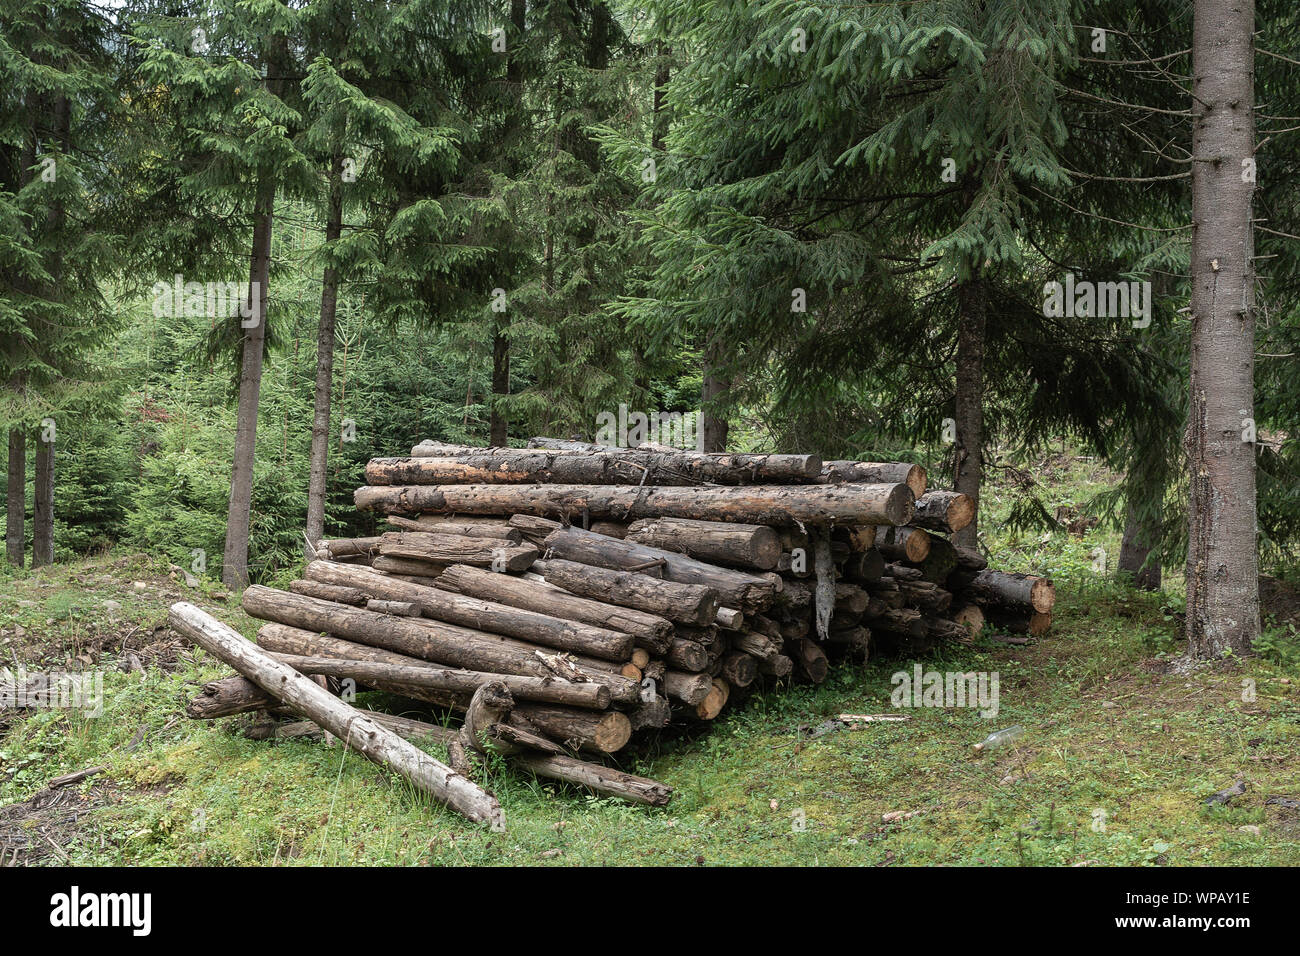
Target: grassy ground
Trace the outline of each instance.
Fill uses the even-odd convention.
[[[993,489],[985,503],[987,535],[999,567],[1050,573],[1058,583],[1058,611],[1050,636],[1031,646],[984,645],[927,658],[925,669],[999,673],[999,714],[990,721],[967,709],[891,708],[892,675],[914,662],[886,661],[835,669],[825,685],[755,697],[700,737],[663,740],[622,760],[624,767],[671,784],[677,793],[667,809],[636,808],[490,766],[485,780],[503,805],[509,829],[497,834],[472,827],[353,753],[304,741],[254,742],[237,735],[238,719],[203,724],[185,719],[182,708],[201,682],[229,672],[164,628],[166,607],[178,598],[197,602],[251,636],[256,626],[214,587],[192,590],[143,556],[113,556],[0,579],[0,653],[9,667],[104,667],[104,714],[89,718],[73,710],[0,711],[0,863],[166,864],[1033,864],[1288,864],[1300,861],[1300,670],[1287,656],[1232,663],[1185,676],[1166,673],[1162,662],[1180,651],[1177,596],[1128,592],[1095,569],[1096,548],[1117,556],[1119,543],[1111,532],[1012,535],[996,528],[1012,491]],[[1060,458],[1037,469],[1052,507],[1078,504],[1110,479],[1087,460]],[[911,719],[815,734],[818,724],[839,713],[903,713]],[[1025,733],[1007,748],[976,756],[970,746],[992,730],[1017,724]],[[49,791],[48,779],[97,764],[108,768],[80,784]],[[1246,791],[1225,805],[1206,805],[1206,798],[1241,781]],[[895,810],[912,816],[883,822]]]

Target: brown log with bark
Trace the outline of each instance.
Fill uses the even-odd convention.
[[[733,651],[722,658],[719,676],[723,679],[732,687],[748,687],[758,676],[758,659],[742,651]]]
[[[787,644],[787,650],[794,663],[794,669],[797,676],[812,683],[817,684],[823,683],[829,673],[829,662],[825,653],[816,642],[808,638],[800,638]]]
[[[318,543],[318,548],[324,548],[333,559],[355,556],[371,556],[378,553],[380,541],[378,536],[362,538],[334,539],[324,540]]]
[[[354,587],[332,585],[313,580],[296,580],[289,583],[289,590],[293,592],[338,603],[359,606],[364,606],[369,598],[367,593]]]
[[[663,690],[667,696],[691,706],[699,704],[708,694],[713,686],[710,675],[702,673],[690,673],[668,669],[663,676]]]
[[[305,572],[310,578],[328,583],[345,583],[375,597],[414,604],[429,618],[518,638],[551,647],[613,661],[628,661],[636,639],[625,632],[564,619],[439,588],[432,588],[393,580],[372,570],[313,562]]]
[[[931,491],[915,500],[915,513],[910,523],[918,527],[949,534],[960,531],[971,523],[975,516],[975,506],[973,501],[968,495],[956,492],[942,491]]]
[[[405,458],[375,458],[366,467],[366,481],[371,485],[533,484],[694,486],[704,482],[720,485],[742,485],[804,483],[814,480],[821,472],[821,459],[811,455],[772,455],[704,454],[689,451],[628,449],[577,454],[539,449],[495,449],[481,453],[442,457],[422,455]]]
[[[927,558],[932,546],[931,536],[923,529],[911,527],[882,528],[876,539],[876,548],[884,557],[892,561],[919,562]]]
[[[672,644],[665,658],[666,662],[675,669],[690,672],[697,672],[705,670],[709,664],[709,653],[705,646],[693,640],[678,638],[673,640]]]
[[[274,660],[250,641],[190,603],[180,602],[171,607],[168,620],[176,631],[218,657],[292,709],[315,722],[376,763],[392,768],[411,784],[475,822],[488,822],[496,829],[504,829],[504,817],[495,798],[475,784],[321,688],[309,678]]]
[[[528,514],[566,518],[585,514],[592,519],[632,520],[640,518],[673,517],[755,524],[854,524],[905,525],[913,518],[914,498],[907,484],[846,484],[838,485],[768,485],[733,488],[717,486],[689,487],[538,484],[504,485],[422,485],[362,486],[353,494],[356,507],[362,511],[377,511],[388,514],[453,513],[484,515]]]
[[[543,575],[546,581],[580,596],[608,603],[621,605],[679,622],[701,626],[711,624],[715,618],[719,607],[719,593],[710,587],[674,582],[631,571],[622,571],[555,558],[543,562]]]
[[[379,551],[382,556],[424,561],[440,565],[465,564],[473,566],[492,567],[495,571],[517,572],[526,570],[538,556],[538,549],[531,544],[510,545],[497,538],[484,538],[462,535],[425,532],[389,532],[380,538]]]
[[[398,575],[433,580],[440,576],[448,565],[412,559],[381,555],[374,558],[368,566],[391,576]]]
[[[1051,626],[1052,620],[1052,613],[1026,609],[1015,610],[997,607],[988,607],[985,612],[987,621],[990,625],[1013,634],[1021,634],[1033,637],[1040,637],[1047,633]]]
[[[624,539],[670,551],[680,552],[703,561],[725,565],[772,571],[781,555],[781,546],[777,533],[769,526],[662,517],[638,520],[628,525]]]
[[[862,483],[906,483],[912,490],[915,498],[919,498],[926,493],[927,481],[926,469],[920,465],[908,463],[877,463],[846,460],[825,462],[817,481],[821,483],[857,482]]]
[[[976,572],[957,571],[949,576],[948,587],[987,609],[988,605],[1016,608],[1029,608],[1044,613],[1051,611],[1055,601],[1055,589],[1050,579],[1024,574],[1000,572],[993,569]]]
[[[603,711],[609,707],[611,697],[607,687],[597,683],[563,681],[553,677],[540,678],[441,668],[416,660],[409,664],[338,659],[324,656],[305,656],[268,651],[274,658],[302,673],[350,679],[373,686],[383,683],[394,683],[460,694],[473,694],[481,687],[491,682],[501,683],[518,699]]]
[[[505,520],[490,518],[454,518],[431,515],[422,515],[415,518],[408,518],[396,515],[389,515],[385,518],[389,525],[402,530],[417,532],[460,535],[470,537],[500,539],[510,544],[519,544],[523,539],[523,534],[517,529],[510,527]]]
[[[769,604],[781,580],[773,575],[758,575],[725,568],[699,561],[684,555],[632,542],[615,539],[574,528],[564,528],[549,535],[544,542],[547,556],[617,570],[647,572],[656,572],[668,581],[705,587],[716,591],[720,605],[739,608],[745,611],[761,609]],[[717,605],[709,619],[716,614]]]
[[[943,585],[952,573],[959,568],[959,557],[956,547],[946,539],[936,536],[931,536],[931,547],[925,558],[912,564],[921,572],[921,579],[937,585]]]
[[[520,703],[514,709],[511,717],[522,717],[526,722],[522,728],[526,730],[537,729],[547,736],[571,748],[604,753],[616,752],[626,745],[631,735],[631,725],[627,716],[619,711],[598,712],[554,705],[530,704]]]
[[[556,672],[546,659],[547,649],[521,641],[424,618],[399,618],[255,585],[245,590],[242,602],[246,612],[259,619],[335,635],[429,661],[474,670],[541,677],[554,676]],[[608,685],[615,700],[635,699],[636,685],[592,664],[604,663],[592,658],[581,658],[580,669],[590,680]]]
[[[792,674],[794,665],[791,658],[783,654],[779,654],[758,662],[759,671],[764,675],[780,679],[788,677]]]
[[[393,615],[408,617],[418,616],[421,612],[419,606],[409,601],[405,601],[374,599],[368,599],[364,605],[367,610]]]

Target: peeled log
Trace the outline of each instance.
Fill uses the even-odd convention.
[[[662,516],[756,524],[852,524],[905,525],[913,516],[914,496],[906,484],[847,484],[835,485],[776,485],[733,488],[715,486],[693,487],[522,484],[518,485],[425,485],[363,486],[353,494],[357,509],[394,514],[459,513],[478,515],[530,514],[565,518],[586,513],[592,519],[629,520]]]
[[[680,552],[703,561],[754,568],[760,570],[773,570],[781,553],[781,543],[775,531],[769,526],[662,517],[635,521],[627,529],[622,538],[665,550]]]
[[[1015,574],[991,570],[977,572],[957,571],[950,575],[948,582],[949,588],[954,591],[962,590],[966,597],[980,604],[1016,608],[1031,609],[1045,614],[1052,610],[1055,600],[1055,589],[1050,579],[1024,574]]]
[[[331,583],[344,583],[378,597],[415,604],[426,616],[450,623],[506,635],[552,647],[614,661],[628,661],[633,648],[634,637],[622,632],[563,619],[442,589],[400,582],[364,568],[356,568],[313,562],[305,572],[310,578]]]
[[[906,483],[911,489],[915,497],[919,498],[926,493],[927,481],[926,469],[920,465],[908,463],[879,463],[844,460],[838,460],[825,463],[818,478],[819,483],[863,482],[868,483]]]
[[[170,607],[169,620],[174,629],[235,668],[259,686],[376,763],[392,768],[418,789],[453,808],[474,822],[489,822],[495,829],[504,829],[504,817],[494,797],[469,780],[321,688],[309,678],[274,660],[241,635],[191,604],[181,602]]]
[[[758,610],[770,604],[780,578],[770,575],[759,575],[717,567],[677,553],[572,528],[564,528],[549,535],[543,544],[548,556],[594,566],[623,570],[650,570],[658,562],[661,576],[670,581],[715,589],[723,606]]]
[[[975,515],[975,505],[970,497],[962,493],[945,491],[930,491],[915,500],[915,514],[910,523],[920,527],[949,534],[961,530],[971,523]]]
[[[538,612],[552,617],[581,622],[631,635],[635,643],[655,653],[662,653],[668,649],[673,633],[672,623],[666,618],[577,596],[556,587],[462,565],[455,565],[448,568],[438,580],[439,588]]]
[[[818,456],[787,455],[704,454],[690,451],[633,449],[576,454],[564,451],[496,448],[476,453],[439,457],[422,455],[405,458],[375,458],[366,465],[366,481],[372,485],[521,484],[552,484],[693,486],[702,482],[727,485],[801,483],[814,480],[822,470]]]
[[[609,569],[556,558],[544,562],[543,575],[547,581],[575,594],[608,603],[619,604],[686,624],[705,625],[712,623],[718,610],[719,600],[717,592],[708,587],[665,580],[634,572]]]
[[[511,545],[499,539],[471,537],[463,535],[422,532],[389,532],[380,538],[379,551],[382,556],[424,561],[445,565],[456,564],[491,567],[495,570],[515,572],[526,570],[537,557],[537,549],[532,545]]]

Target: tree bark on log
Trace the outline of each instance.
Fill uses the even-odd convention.
[[[408,518],[390,514],[386,519],[387,523],[396,528],[407,531],[443,534],[454,534],[469,537],[500,539],[514,546],[522,542],[523,536],[521,532],[509,526],[506,521],[493,518],[463,519],[453,519],[449,518],[441,520],[442,516],[422,515],[416,518]]]
[[[544,562],[543,576],[549,582],[580,596],[609,603],[615,603],[684,623],[698,625],[712,624],[718,610],[718,593],[710,587],[679,583],[629,571],[621,571],[555,558]]]
[[[366,480],[371,485],[544,484],[694,486],[703,482],[728,485],[802,483],[813,481],[821,471],[820,459],[810,455],[711,455],[685,451],[627,450],[584,454],[527,449],[496,449],[482,453],[445,457],[374,458],[367,463]]]
[[[504,829],[504,816],[495,798],[475,784],[316,685],[311,679],[274,660],[245,638],[193,605],[181,601],[170,608],[169,621],[174,629],[219,658],[297,712],[309,718],[375,763],[392,768],[417,788],[476,822],[488,822],[496,829]]]
[[[1020,607],[1046,613],[1051,611],[1055,601],[1055,589],[1050,579],[1030,575],[1009,573],[991,570],[977,572],[954,572],[949,578],[949,589],[955,592],[962,591],[967,598],[985,606]]]
[[[673,582],[702,586],[716,591],[721,605],[749,610],[760,610],[770,604],[780,579],[770,575],[763,576],[722,568],[679,554],[572,528],[565,528],[548,536],[543,545],[548,556],[590,565],[620,570],[646,570],[656,562],[662,562],[662,577]]]
[[[360,683],[390,682],[459,694],[473,694],[481,687],[491,682],[500,682],[518,699],[596,710],[608,709],[610,702],[609,689],[601,684],[563,681],[552,677],[540,678],[441,668],[417,661],[409,665],[352,660],[340,660],[332,657],[295,655],[272,652],[271,656],[302,673],[352,679]]]
[[[634,521],[627,529],[624,539],[665,550],[681,552],[702,561],[764,570],[773,570],[782,552],[778,534],[769,526],[706,521],[665,517]]]
[[[551,738],[571,748],[604,753],[614,753],[626,745],[631,735],[631,726],[627,716],[619,711],[597,712],[553,705],[531,704],[519,704],[515,708],[512,716],[519,716]]]
[[[894,561],[917,562],[923,561],[930,552],[932,543],[930,535],[923,529],[912,527],[893,527],[881,529],[876,538],[876,549],[888,559]]]
[[[795,672],[798,676],[815,684],[824,683],[829,671],[829,663],[824,651],[810,638],[800,638],[788,644],[789,656],[793,659]]]
[[[713,687],[711,676],[707,674],[682,672],[668,669],[663,676],[663,688],[666,695],[687,705],[694,706],[703,701]]]
[[[296,580],[289,583],[289,590],[295,593],[343,604],[364,607],[369,598],[367,593],[355,587],[334,585],[315,580]],[[312,562],[326,564],[330,562]]]
[[[544,660],[545,651],[537,645],[423,618],[398,618],[255,585],[243,592],[243,608],[253,617],[310,630],[338,635],[362,643],[434,662],[473,670],[541,677],[555,676],[555,672]],[[636,685],[607,671],[581,666],[591,681],[608,685],[616,699],[636,696]]]
[[[543,613],[485,600],[447,589],[426,587],[397,581],[368,569],[313,562],[305,571],[309,578],[329,583],[346,584],[374,597],[413,603],[428,617],[478,630],[489,631],[552,647],[609,660],[623,662],[629,659],[636,639],[625,632],[559,618]],[[494,572],[483,572],[498,577],[505,577]]]
[[[390,514],[457,513],[485,515],[524,514],[561,517],[586,514],[593,519],[630,520],[662,516],[756,524],[854,524],[905,525],[913,518],[913,494],[906,484],[849,484],[833,485],[777,485],[734,488],[711,486],[689,488],[654,486],[645,487],[525,484],[517,485],[427,485],[363,486],[354,493],[355,506],[362,511],[378,511]]]
[[[910,463],[879,463],[844,460],[825,462],[817,479],[818,483],[829,484],[849,482],[868,483],[905,483],[912,489],[915,498],[919,498],[927,492],[927,473],[925,467]]]
[[[510,545],[497,538],[470,537],[465,535],[422,532],[389,532],[380,538],[379,551],[382,556],[424,561],[443,565],[462,564],[492,568],[497,571],[516,572],[526,570],[539,555],[534,545]]]
[[[559,588],[463,565],[455,565],[448,568],[438,580],[439,588],[566,620],[576,621],[631,635],[637,645],[660,655],[668,649],[673,633],[672,623],[666,618],[573,595]]]
[[[931,491],[915,501],[915,513],[910,523],[918,527],[949,534],[960,531],[970,525],[975,516],[975,505],[973,499],[963,493],[943,491]]]

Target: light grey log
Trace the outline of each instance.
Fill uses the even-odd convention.
[[[222,660],[294,710],[312,720],[372,761],[390,767],[417,788],[476,822],[489,822],[494,829],[504,829],[504,816],[495,798],[474,783],[316,685],[310,678],[277,661],[229,627],[190,603],[180,602],[171,606],[168,622],[178,632]]]

